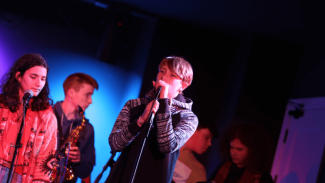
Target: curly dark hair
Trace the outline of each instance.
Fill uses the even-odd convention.
[[[248,148],[248,154],[245,160],[245,165],[248,170],[253,173],[258,172],[265,172],[269,171],[269,167],[271,162],[271,145],[270,140],[267,134],[263,129],[263,128],[257,125],[253,124],[240,124],[231,128],[228,133],[224,135],[221,141],[221,152],[224,160],[231,160],[230,151],[230,142],[238,138],[242,144]]]
[[[25,54],[18,59],[13,65],[7,73],[2,77],[0,86],[1,90],[0,97],[0,103],[10,110],[12,112],[16,112],[18,109],[20,104],[19,91],[20,84],[15,76],[18,71],[22,77],[26,71],[31,68],[35,66],[41,66],[47,69],[47,74],[49,70],[48,65],[45,59],[39,54]],[[44,86],[42,90],[37,97],[33,97],[31,105],[31,110],[36,111],[47,109],[54,103],[49,97],[50,90],[49,89],[47,77],[46,76],[46,81]]]

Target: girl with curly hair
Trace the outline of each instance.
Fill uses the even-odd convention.
[[[250,124],[242,124],[235,126],[222,138],[221,143],[221,152],[225,160],[228,160],[216,169],[212,179],[217,183],[271,183],[273,182],[272,178],[268,172],[267,168],[270,161],[270,145],[268,137],[265,131],[260,127],[256,125]]]
[[[38,183],[49,182],[52,168],[51,161],[54,161],[53,155],[57,147],[57,124],[56,119],[51,107],[52,101],[49,97],[49,89],[47,79],[48,69],[48,64],[42,56],[38,54],[25,54],[16,61],[8,72],[3,77],[1,81],[0,106],[0,182],[7,181],[11,164],[14,163],[12,183],[31,183],[29,182]],[[15,162],[12,162],[15,147],[12,145],[16,143],[17,137],[23,118],[23,108],[22,99],[26,90],[31,90],[33,95],[29,102],[29,108],[27,109],[21,139],[21,146],[18,151]]]

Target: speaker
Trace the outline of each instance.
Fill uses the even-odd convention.
[[[112,10],[110,13],[110,18],[107,27],[106,31],[103,37],[102,43],[98,51],[97,58],[98,59],[107,63],[123,67],[130,68],[146,62],[147,56],[150,47],[156,19],[154,18],[128,10]]]

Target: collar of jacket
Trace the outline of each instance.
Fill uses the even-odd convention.
[[[81,117],[77,119],[68,120],[63,112],[61,105],[63,101],[61,101],[57,102],[54,106],[54,109],[56,113],[57,113],[60,118],[63,116],[63,118],[64,123],[74,123],[78,124],[82,122],[82,118]],[[58,121],[59,123],[62,119],[58,119]],[[88,122],[87,118],[86,120],[86,124]]]
[[[190,99],[186,97],[181,94],[177,95],[175,98],[171,99],[168,99],[170,104],[170,100],[172,101],[172,105],[175,106],[179,107],[183,109],[187,109],[190,110],[192,109],[193,101]],[[146,94],[145,97],[146,98],[150,100],[153,100],[156,96],[156,91],[153,89],[149,91],[150,92]]]

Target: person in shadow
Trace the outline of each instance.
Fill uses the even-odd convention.
[[[235,126],[222,138],[221,143],[221,152],[225,160],[227,160],[218,167],[216,169],[212,176],[211,175],[210,181],[218,183],[272,183],[273,181],[271,176],[268,170],[268,166],[270,162],[270,146],[269,139],[266,132],[259,126],[251,124],[242,124]]]

